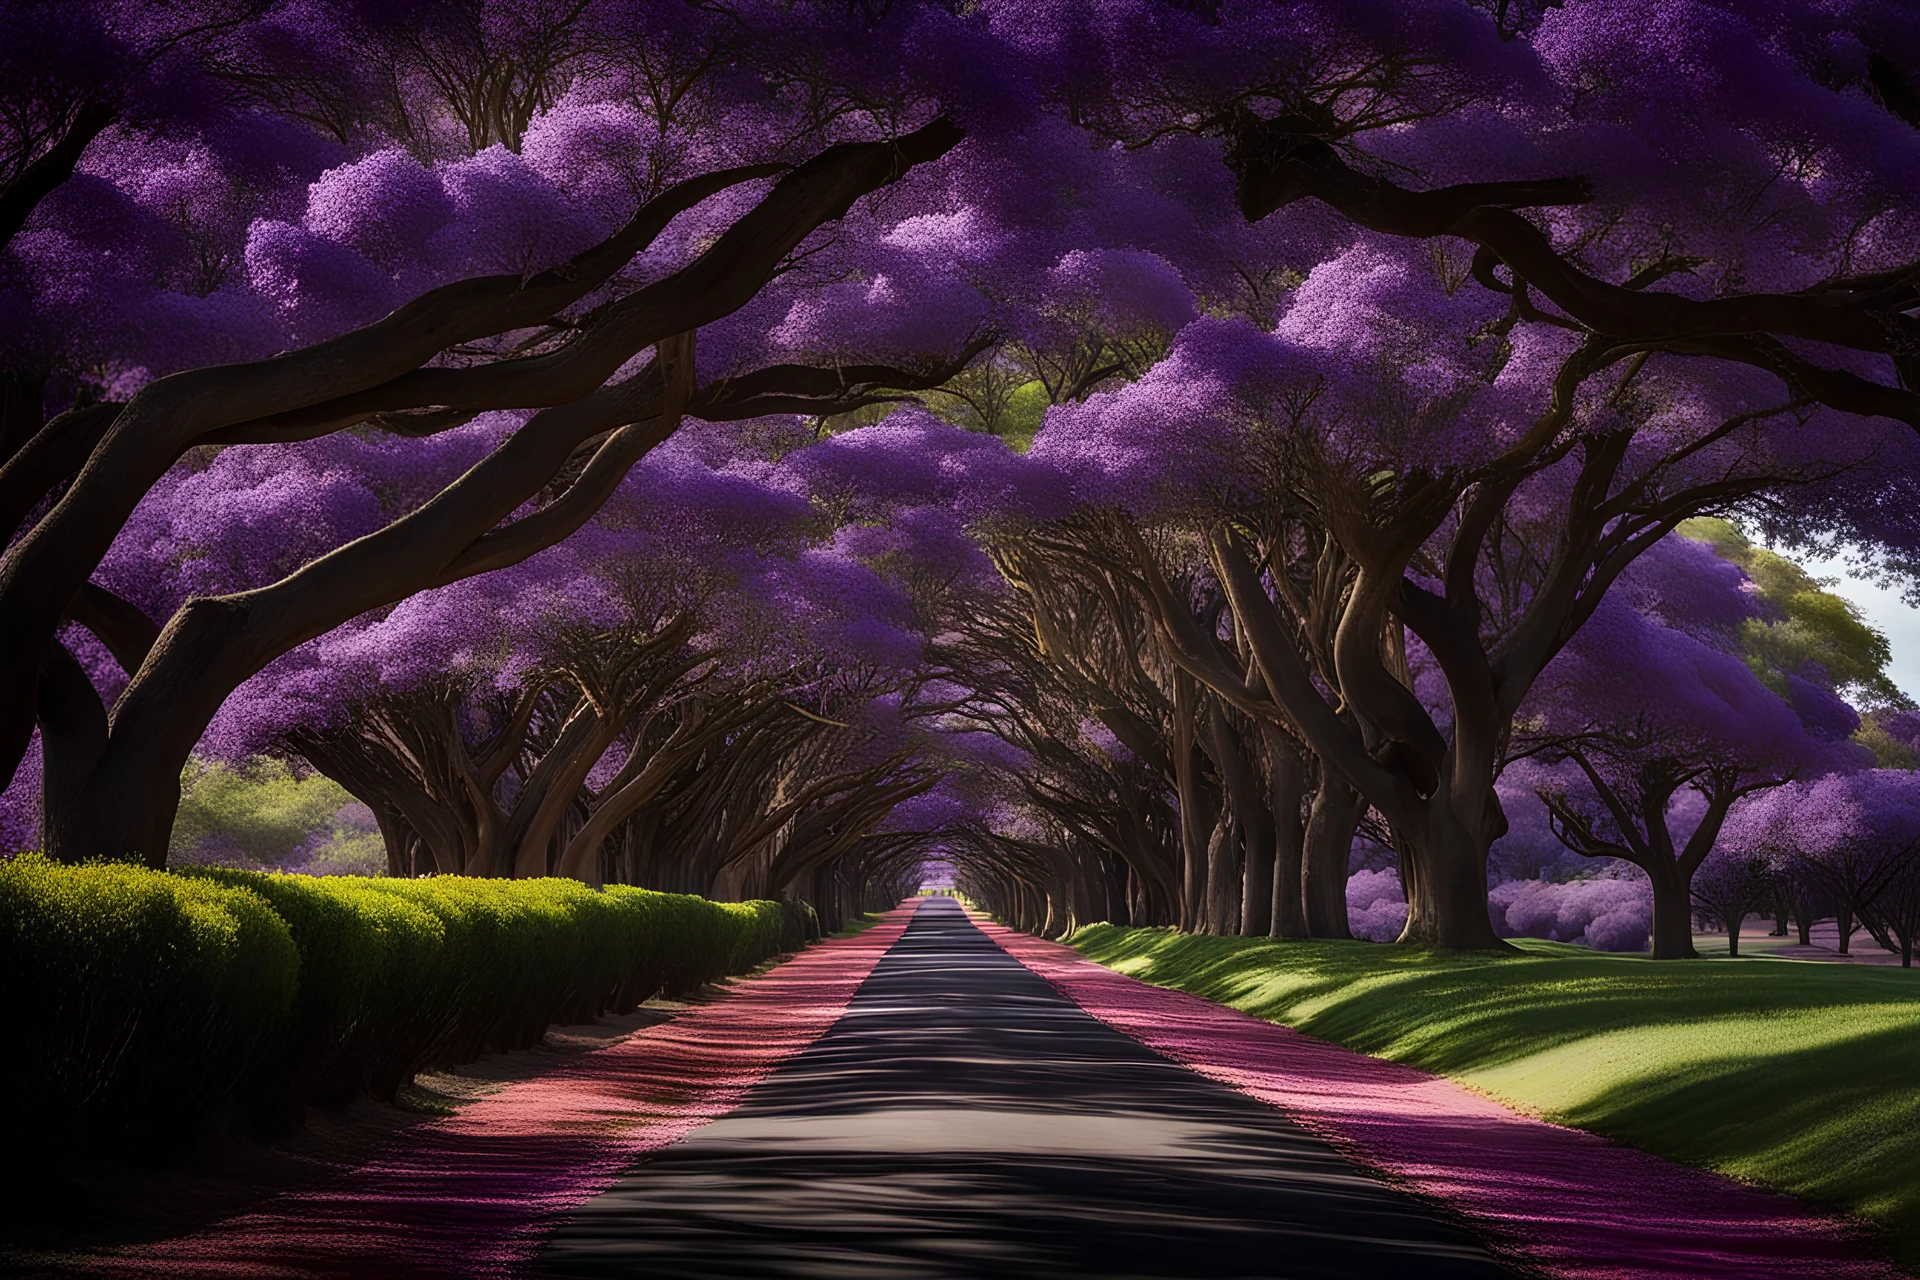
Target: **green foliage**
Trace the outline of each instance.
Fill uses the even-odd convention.
[[[379,876],[387,874],[388,858],[384,840],[378,831],[359,831],[337,826],[331,839],[317,847],[301,869],[305,874],[313,876],[336,876],[340,875]]]
[[[1876,768],[1920,769],[1920,757],[1905,743],[1893,737],[1880,722],[1879,717],[1873,713],[1863,714],[1861,727],[1853,736],[1853,741],[1866,746],[1874,752]]]
[[[808,907],[770,902],[728,904],[619,886],[602,891],[568,879],[509,880],[287,875],[206,866],[161,873],[121,864],[67,867],[25,854],[0,868],[0,959],[7,977],[0,1004],[25,1060],[8,1094],[7,1128],[43,1153],[69,1128],[127,1134],[164,1146],[200,1124],[230,1122],[267,1132],[296,1122],[307,1103],[338,1104],[365,1093],[389,1099],[419,1070],[537,1043],[549,1025],[625,1011],[662,989],[681,993],[799,946],[819,932]]]
[[[834,937],[850,937],[863,932],[879,924],[884,917],[884,913],[876,912],[866,912],[852,918]]]
[[[285,762],[261,756],[240,767],[194,759],[183,772],[181,802],[170,841],[173,852],[190,856],[197,846],[215,836],[229,836],[249,860],[263,866],[278,866],[317,829],[330,827],[336,812],[354,798],[335,782],[318,774],[299,778]]]
[[[1016,452],[1027,452],[1052,401],[1045,384],[1013,361],[988,359],[976,362],[925,398],[927,410],[954,426],[1000,437]]]
[[[1017,452],[1026,452],[1041,426],[1046,410],[1050,407],[1051,401],[1042,382],[1035,380],[1020,385],[1008,396],[1000,433]]]
[[[1913,1064],[1920,1055],[1920,983],[1907,971],[1760,959],[1665,962],[1598,954],[1568,945],[1521,940],[1521,958],[1421,952],[1372,944],[1199,937],[1162,930],[1095,925],[1077,932],[1071,944],[1088,957],[1146,981],[1185,990],[1351,1048],[1444,1075],[1554,1121],[1585,1128],[1687,1164],[1710,1168],[1861,1214],[1885,1228],[1895,1249],[1909,1262],[1920,1261],[1920,1093],[1913,1085]]]
[[[272,1045],[273,1057],[256,1076],[256,1092],[249,1102],[250,1119],[273,1129],[295,1120],[308,1100],[337,1105],[366,1092],[388,1100],[422,1064],[421,1021],[428,1013],[424,980],[446,949],[446,932],[436,915],[349,878],[273,875],[221,868],[191,868],[180,871],[180,878],[246,888],[264,898],[286,923],[299,953],[302,974],[291,1019]]]
[[[1905,706],[1908,701],[1885,673],[1892,654],[1886,636],[1866,622],[1853,604],[1828,591],[1800,565],[1750,542],[1730,522],[1716,518],[1697,518],[1683,522],[1678,531],[1684,536],[1709,543],[1720,556],[1741,567],[1757,587],[1772,617],[1742,623],[1739,638],[1745,659],[1758,676],[1778,693],[1785,693],[1785,675],[1799,672],[1809,663],[1818,663],[1836,686],[1873,705]]]
[[[296,999],[300,960],[287,925],[260,896],[241,888],[113,864],[72,867],[26,853],[0,866],[0,1019],[15,1046],[3,1109],[7,1129],[27,1139],[15,1151],[44,1149],[72,1119],[84,1119],[87,1130],[144,1146],[176,1141],[206,1110],[228,1104],[285,1026]]]

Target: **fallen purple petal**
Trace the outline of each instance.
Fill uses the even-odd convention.
[[[1584,1132],[1517,1114],[1444,1078],[1354,1052],[1187,994],[1145,984],[1084,959],[1066,947],[975,919],[992,939],[1095,1017],[1191,1069],[1277,1107],[1363,1163],[1459,1213],[1495,1243],[1559,1280],[1748,1280],[1761,1275],[1786,1280],[1897,1280],[1903,1273],[1872,1258],[1849,1225],[1792,1199],[1678,1165]]]

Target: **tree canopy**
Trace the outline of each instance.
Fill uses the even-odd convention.
[[[1657,950],[1680,951],[1691,876],[1744,803],[1861,768],[1858,731],[1893,761],[1907,701],[1886,677],[1886,641],[1747,528],[1786,548],[1848,544],[1896,577],[1919,565],[1920,17],[1901,2],[1302,0],[826,4],[803,0],[11,1],[9,29],[44,32],[0,85],[0,739],[13,841],[68,859],[170,857],[184,772],[279,766],[331,779],[373,815],[393,874],[562,875],[708,893],[806,896],[835,918],[948,866],[1008,920],[1044,930],[1100,918],[1230,932],[1346,936],[1348,875],[1378,849],[1405,893],[1407,941],[1498,948],[1488,861],[1517,822],[1653,876]]]

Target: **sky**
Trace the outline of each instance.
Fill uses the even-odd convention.
[[[1904,602],[1897,588],[1885,587],[1850,575],[1843,557],[1837,556],[1830,559],[1795,558],[1816,578],[1831,580],[1827,589],[1855,604],[1868,622],[1887,636],[1892,656],[1887,672],[1904,693],[1920,702],[1920,612]]]

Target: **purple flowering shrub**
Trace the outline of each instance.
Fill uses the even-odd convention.
[[[1649,943],[1652,907],[1648,884],[1640,880],[1597,878],[1558,883],[1539,880],[1512,880],[1495,886],[1489,893],[1489,913],[1496,932],[1503,937],[1529,937],[1572,943],[1608,952],[1645,952]],[[1379,942],[1396,941],[1405,925],[1408,910],[1403,888],[1395,869],[1371,870],[1362,868],[1349,877],[1346,888],[1350,928],[1356,938]]]
[[[1489,892],[1489,912],[1496,931],[1503,937],[1528,937],[1574,943],[1602,951],[1634,952],[1648,949],[1652,918],[1652,899],[1649,885],[1643,880],[1596,878],[1557,883],[1537,880],[1514,880],[1496,886]]]
[[[1349,924],[1355,938],[1378,942],[1395,942],[1404,927],[1408,912],[1404,891],[1396,872],[1390,868],[1382,870],[1361,869],[1349,877],[1346,887]]]

